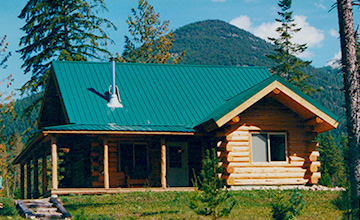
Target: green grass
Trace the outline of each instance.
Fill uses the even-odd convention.
[[[18,213],[16,208],[15,206],[15,202],[13,199],[7,198],[0,198],[0,203],[4,204],[3,205],[3,209],[0,209],[0,220],[7,219],[11,219],[7,217],[10,216],[12,220],[13,219],[22,219]]]
[[[60,197],[63,200],[65,208],[74,216],[74,219],[211,219],[196,215],[188,206],[190,192],[148,192],[137,192],[109,195],[64,196]],[[237,202],[229,217],[224,219],[271,219],[271,208],[270,204],[273,196],[278,191],[270,190],[255,190],[251,191],[231,191]],[[309,191],[304,191],[305,207],[297,220],[314,219],[324,219],[328,220],[335,219],[341,219],[343,213],[335,207],[332,202],[341,193],[335,192],[325,192],[319,191],[315,192]],[[282,191],[288,196],[290,195],[291,191]]]

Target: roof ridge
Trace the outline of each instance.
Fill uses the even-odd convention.
[[[236,66],[230,65],[224,66],[220,65],[216,65],[196,64],[173,64],[165,63],[167,64],[157,63],[129,63],[131,62],[126,63],[120,62],[116,62],[116,65],[135,65],[154,66],[163,66],[182,67],[202,67],[221,68],[241,68],[248,69],[246,68],[260,69],[268,69],[267,67],[263,66]],[[87,64],[91,63],[92,64],[107,64],[111,62],[104,61],[100,61],[98,62],[96,61],[52,61],[52,63],[70,63]]]

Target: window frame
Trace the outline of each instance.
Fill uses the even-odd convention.
[[[146,147],[146,158],[147,168],[149,168],[149,143],[145,142],[120,142],[122,143],[118,143],[117,152],[118,153],[117,156],[118,161],[117,168],[117,172],[124,172],[126,171],[122,169],[121,162],[121,156],[122,158],[121,151],[121,145],[132,145],[132,167],[128,170],[134,169],[136,165],[135,161],[135,149],[136,145],[145,145]]]
[[[289,162],[288,149],[288,137],[287,132],[280,132],[282,131],[276,132],[270,132],[260,131],[262,132],[256,131],[251,131],[250,134],[250,145],[251,159],[251,163],[260,164],[270,164],[268,163],[275,164],[282,164],[287,163]],[[267,148],[268,160],[266,161],[259,162],[253,161],[253,155],[252,136],[254,134],[263,134],[267,136]],[[271,153],[270,138],[268,138],[272,135],[284,135],[285,145],[285,160],[283,161],[272,161],[271,158]]]

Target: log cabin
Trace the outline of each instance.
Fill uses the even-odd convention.
[[[272,75],[265,67],[243,67],[180,65],[94,62],[58,62],[52,63],[39,117],[39,131],[26,147],[15,159],[13,163],[20,165],[21,197],[25,198],[72,193],[115,193],[133,187],[151,187],[161,189],[191,186],[191,180],[201,169],[201,162],[206,149],[216,148],[224,170],[220,177],[226,179],[227,186],[262,185],[293,185],[316,184],[320,177],[317,145],[314,141],[318,133],[337,128],[339,117],[277,75]]]

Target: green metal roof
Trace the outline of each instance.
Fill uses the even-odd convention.
[[[93,130],[142,131],[165,131],[194,132],[193,128],[200,124],[209,120],[216,120],[229,112],[270,83],[277,80],[289,88],[334,119],[338,119],[338,117],[278,76],[274,76],[264,67],[247,67],[180,65],[120,63],[116,63],[116,84],[119,88],[123,108],[111,109],[107,107],[107,95],[111,81],[111,66],[109,62],[104,63],[96,62],[62,62],[58,61],[52,63],[53,71],[55,75],[61,97],[68,120],[69,125],[46,127],[45,130]]]
[[[227,100],[263,81],[271,76],[267,69],[263,67],[232,67],[210,66],[195,66],[150,64],[116,63],[116,83],[119,88],[123,108],[111,109],[107,107],[106,93],[111,83],[111,68],[110,63],[80,62],[53,62],[53,68],[67,115],[71,124],[106,124],[111,123],[119,125],[180,125],[193,128],[200,119],[204,118],[221,105]]]
[[[154,132],[174,132],[191,133],[196,131],[192,128],[183,126],[171,125],[127,125],[107,124],[70,124],[66,125],[52,126],[43,128],[43,131],[131,131]]]

